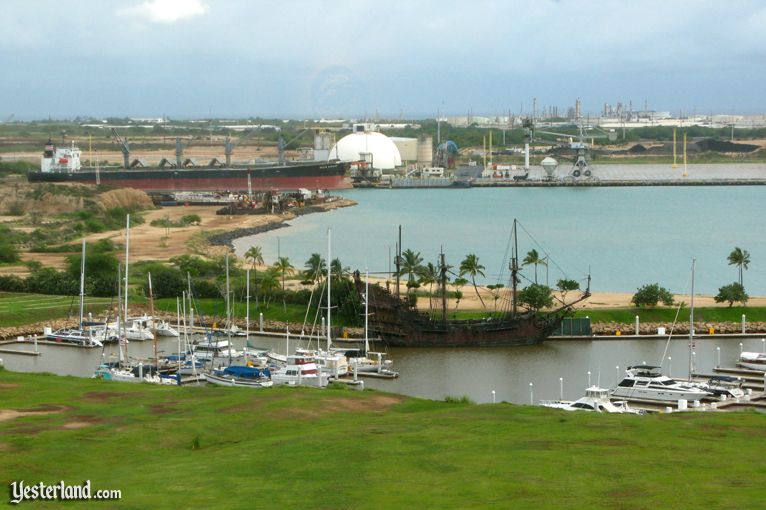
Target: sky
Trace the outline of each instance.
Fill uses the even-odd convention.
[[[605,103],[632,102],[633,108],[688,113],[763,113],[766,76],[766,2],[758,0],[557,0],[514,1],[446,0],[2,0],[0,10],[0,122],[12,115],[19,119],[124,116],[192,118],[261,117],[307,118],[360,117],[412,118],[433,117],[437,111],[451,115],[498,115],[531,111],[533,96],[539,106],[558,106],[563,113],[581,97],[584,112],[600,112]]]

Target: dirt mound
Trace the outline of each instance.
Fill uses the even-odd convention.
[[[104,209],[125,208],[123,209],[141,210],[154,208],[150,197],[144,191],[131,188],[120,188],[122,189],[111,190],[100,195],[98,200],[99,206]]]

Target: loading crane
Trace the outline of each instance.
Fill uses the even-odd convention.
[[[568,147],[574,151],[575,157],[572,167],[570,170],[569,175],[575,178],[583,177],[592,177],[592,168],[588,159],[589,145],[585,142],[586,131],[591,130],[599,132],[601,134],[591,134],[587,135],[590,139],[601,139],[605,138],[611,141],[616,140],[617,134],[613,131],[608,132],[596,126],[584,126],[582,122],[579,125],[579,133],[576,142],[572,134],[554,132],[550,131],[537,130],[533,121],[529,119],[525,119],[523,125],[525,132],[525,169],[528,169],[528,144],[534,140],[537,134],[566,138]],[[560,139],[555,141],[560,143]]]
[[[112,135],[118,143],[122,152],[123,156],[123,164],[125,169],[129,169],[130,165],[130,151],[128,139],[121,137],[118,133],[115,128],[111,128]]]

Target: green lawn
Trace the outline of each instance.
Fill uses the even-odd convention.
[[[755,413],[693,413],[646,416],[599,415],[502,404],[480,405],[427,401],[367,391],[272,388],[265,390],[218,387],[153,387],[47,375],[0,372],[0,409],[57,411],[0,421],[0,483],[7,487],[12,480],[79,483],[89,478],[94,489],[121,489],[122,501],[100,503],[105,508],[353,508],[519,508],[523,509],[596,508],[633,509],[754,508],[763,506],[763,481],[766,477],[766,415]],[[35,508],[59,508],[61,502],[39,502]]]
[[[79,316],[79,297],[0,292],[0,327],[16,326],[58,318],[75,317]],[[85,313],[92,312],[99,315],[107,304],[112,302],[112,298],[100,298],[86,297]]]

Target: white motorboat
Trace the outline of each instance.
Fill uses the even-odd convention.
[[[357,349],[346,349],[338,348],[333,351],[342,353],[348,358],[349,372],[356,372],[361,374],[370,373],[374,373],[391,377],[397,377],[398,373],[393,370],[393,361],[386,359],[386,353],[378,352],[368,352]]]
[[[766,372],[766,353],[748,352],[742,352],[739,359],[738,365],[748,369]]]
[[[142,316],[134,319],[130,319],[145,325],[143,326],[151,332],[156,332],[157,336],[172,337],[178,337],[179,335],[178,331],[174,328],[165,320],[147,315]]]
[[[288,355],[286,365],[280,368],[275,372],[271,374],[272,381],[277,385],[290,385],[294,386],[301,385],[322,387],[327,386],[328,382],[327,374],[322,373],[313,357],[311,356]]]
[[[304,356],[313,357],[319,368],[323,372],[331,376],[336,377],[347,375],[350,371],[348,360],[344,354],[332,350],[329,352],[321,350],[301,349],[296,349],[296,354]]]
[[[585,396],[575,401],[541,401],[541,406],[571,411],[583,411],[612,413],[645,414],[640,410],[630,408],[626,401],[610,401],[609,390],[595,386],[592,386],[586,389]]]
[[[194,356],[199,360],[208,361],[214,358],[238,358],[243,356],[242,352],[237,350],[230,344],[228,340],[220,340],[216,341],[211,339],[207,339],[192,345],[192,347]]]
[[[680,382],[661,374],[661,367],[654,366],[639,365],[627,367],[625,378],[611,391],[612,396],[633,399],[640,399],[664,401],[676,401],[683,399],[690,401],[701,400],[707,397],[711,397],[712,393],[702,390],[684,382]]]
[[[745,393],[742,387],[743,379],[738,377],[730,376],[717,375],[711,377],[706,381],[687,383],[693,386],[711,393],[720,398],[739,398],[743,397]]]
[[[61,343],[69,343],[84,346],[103,346],[101,339],[100,341],[97,331],[74,328],[66,328],[53,331],[49,328],[45,327],[44,332],[45,338],[48,340]]]

